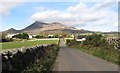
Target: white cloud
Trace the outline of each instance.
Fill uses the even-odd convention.
[[[99,4],[99,2],[95,4],[93,8],[97,10],[107,8],[114,5],[115,3],[117,5],[119,3],[115,2],[110,2],[104,1],[106,2],[100,2]]]
[[[86,11],[87,7],[85,3],[79,3],[79,4],[75,6],[69,7],[68,6],[68,10],[67,8],[68,12],[75,13],[81,12],[81,13]]]
[[[95,26],[104,26],[108,25],[112,26],[116,25],[116,22],[118,22],[118,18],[117,11],[113,11],[110,9],[112,5],[113,7],[114,3],[110,3],[108,2],[106,3],[95,3],[94,5],[90,6],[87,5],[87,3],[80,3],[75,6],[68,7],[65,11],[51,10],[48,9],[48,10],[38,12],[34,13],[31,17],[32,20],[34,21],[38,20],[37,21],[49,22],[53,22],[57,21],[65,24],[68,25],[72,26],[73,25],[81,26],[85,25],[84,26],[88,25]],[[105,8],[107,9],[104,9]]]
[[[9,14],[11,9],[12,9],[18,5],[19,5],[24,1],[22,0],[13,0],[9,1],[5,0],[7,1],[0,1],[0,15],[5,15]]]

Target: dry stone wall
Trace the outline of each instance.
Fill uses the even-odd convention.
[[[36,46],[28,48],[22,48],[14,50],[8,50],[1,53],[2,61],[2,69],[3,73],[5,71],[19,71],[19,72],[24,70],[29,64],[34,63],[34,62],[36,58],[37,57],[44,58],[45,55],[49,53],[50,53],[51,50],[55,49],[56,44],[55,46],[55,44],[50,44],[52,45],[48,45]]]
[[[115,49],[120,49],[120,38],[108,38],[106,39],[109,43],[114,45]]]

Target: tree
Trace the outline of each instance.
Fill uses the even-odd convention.
[[[95,34],[95,33],[92,35],[87,36],[85,41],[83,43],[84,45],[88,45],[99,46],[106,44],[106,40],[103,38],[101,34]]]
[[[62,35],[63,38],[67,37],[68,33],[63,32]]]
[[[54,37],[55,38],[59,38],[59,34],[55,34]]]
[[[40,38],[44,38],[44,36],[42,35],[38,35],[34,37],[38,39]]]
[[[29,35],[26,33],[22,33],[18,34],[12,37],[14,38],[25,39],[29,39]]]

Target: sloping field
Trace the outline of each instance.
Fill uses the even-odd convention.
[[[7,49],[19,48],[24,47],[29,47],[38,45],[47,44],[57,44],[59,40],[37,40],[33,41],[28,41],[14,42],[8,42],[0,43],[0,46],[2,46],[2,50]]]

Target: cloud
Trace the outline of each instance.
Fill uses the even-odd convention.
[[[93,8],[96,10],[97,10],[109,7],[114,5],[116,3],[114,2],[102,2],[100,3],[96,3]]]
[[[69,7],[68,8],[67,10],[72,13],[85,12],[87,8],[87,5],[84,3],[79,3],[78,5]]]
[[[118,18],[117,11],[111,11],[112,6],[117,5],[116,1],[119,1],[117,0],[82,0],[82,2],[87,2],[85,3],[80,3],[74,6],[71,6],[69,7],[65,10],[52,10],[48,9],[49,7],[48,8],[40,7],[35,7],[35,9],[36,9],[31,17],[32,20],[35,21],[37,20],[45,22],[52,22],[57,21],[67,25],[79,27],[86,26],[87,28],[87,24],[88,25],[96,27],[109,25],[115,27],[119,26],[118,25]],[[0,15],[5,15],[10,14],[10,11],[17,6],[22,2],[39,2],[43,1],[44,2],[48,2],[44,0],[39,1],[41,0],[36,1],[38,0],[29,1],[31,0],[0,0]],[[63,0],[65,1],[60,0],[59,2],[68,2],[68,0]],[[78,0],[74,0],[73,2],[79,2]],[[89,5],[90,2],[92,2],[92,6],[91,4]],[[54,1],[50,0],[53,2],[56,2]],[[99,3],[94,3],[97,2]]]
[[[111,3],[107,2],[108,3],[94,3],[94,4],[90,6],[89,7],[87,3],[80,3],[75,6],[68,7],[65,11],[53,10],[46,10],[34,13],[31,17],[32,20],[35,21],[51,22],[55,22],[57,21],[65,24],[71,26],[85,26],[89,25],[94,26],[104,26],[108,25],[112,26],[116,25],[116,24],[118,21],[118,16],[117,11],[112,10],[110,9],[114,4],[115,3]],[[107,9],[104,9],[105,8]]]
[[[7,14],[10,14],[10,10],[13,9],[15,7],[21,4],[23,0],[16,0],[16,1],[15,0],[11,0],[11,1],[5,1],[5,2],[4,1],[0,1],[1,3],[0,3],[0,15],[7,15]],[[12,1],[12,2],[11,2]]]

